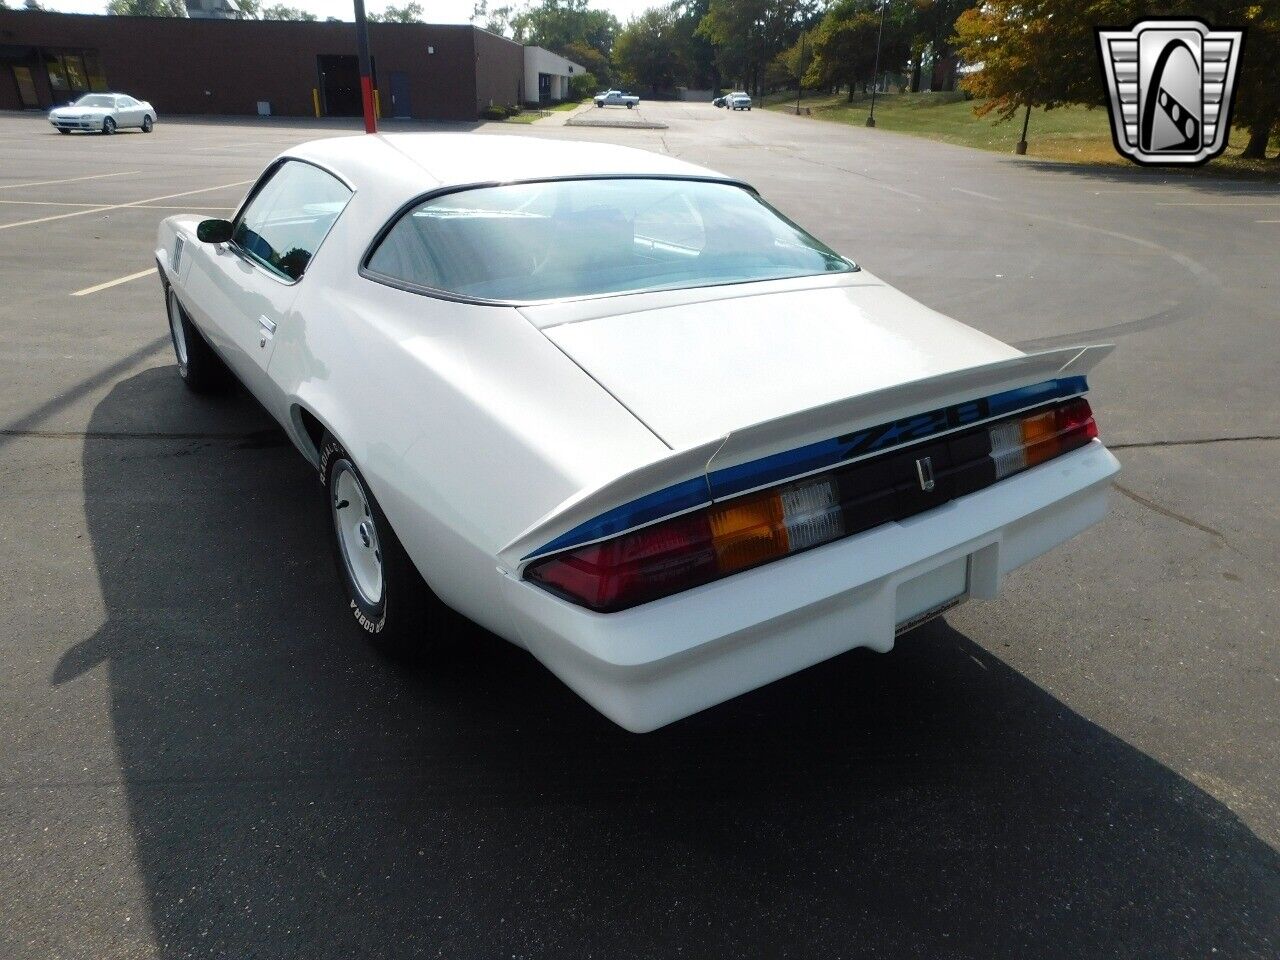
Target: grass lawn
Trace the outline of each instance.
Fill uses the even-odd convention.
[[[577,108],[582,102],[567,101],[551,106],[523,110],[520,114],[498,122],[529,124],[539,120],[548,113],[570,111]]]
[[[1007,122],[996,122],[991,115],[980,118],[973,114],[974,101],[965,101],[959,93],[889,94],[876,96],[876,128],[917,135],[974,148],[1012,153],[1021,131],[1022,114]],[[1050,110],[1033,110],[1028,133],[1028,157],[1088,164],[1131,165],[1113,149],[1107,110],[1072,106]],[[843,94],[806,96],[800,102],[811,109],[815,119],[864,125],[869,112],[870,98],[857,99],[850,105]],[[1231,139],[1238,147],[1229,146],[1224,154],[1199,170],[1209,173],[1225,173],[1280,178],[1280,163],[1273,161],[1244,161],[1238,157],[1247,136],[1237,127]],[[795,92],[771,95],[764,99],[767,108],[790,113],[795,107]]]

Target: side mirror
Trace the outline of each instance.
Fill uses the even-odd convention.
[[[221,243],[230,241],[232,237],[233,227],[230,221],[219,219],[208,219],[199,223],[197,227],[197,237],[199,241],[206,243]]]

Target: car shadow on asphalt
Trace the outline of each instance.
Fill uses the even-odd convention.
[[[1273,957],[1280,857],[1208,793],[1073,711],[940,620],[902,639],[889,656],[856,651],[647,736],[629,735],[595,713],[524,653],[476,628],[463,637],[465,653],[433,667],[399,668],[380,659],[346,630],[315,475],[285,441],[262,442],[262,414],[244,403],[226,430],[252,438],[120,439],[109,431],[135,405],[172,392],[170,433],[181,433],[181,390],[171,369],[151,369],[122,382],[97,406],[84,451],[85,511],[106,612],[102,629],[66,653],[51,677],[56,687],[105,668],[119,762],[159,957],[820,957]]]

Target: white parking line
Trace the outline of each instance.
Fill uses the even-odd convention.
[[[79,297],[95,293],[105,289],[119,285],[157,273],[157,268],[153,267],[149,269],[108,281],[73,292],[71,296]]]
[[[951,190],[987,200],[995,202],[1003,202],[1001,198],[975,191],[957,187],[952,187]]]
[[[81,203],[67,202],[45,201],[36,201],[16,200],[0,199],[0,204],[13,205],[46,205],[72,207],[91,207],[101,205],[94,203]]]
[[[46,217],[0,224],[0,230],[41,223],[73,217],[125,208],[135,208],[164,200],[210,192],[248,184],[254,182],[251,178],[241,181],[189,191],[123,203],[103,206],[57,214]]]
[[[138,209],[178,210],[189,211],[223,211],[236,210],[235,206],[199,206],[181,205],[143,204]],[[100,207],[102,203],[82,203],[47,201],[10,200],[0,199],[0,204],[7,205],[80,207]]]
[[[1280,200],[1262,200],[1258,199],[1245,202],[1219,201],[1177,202],[1156,202],[1160,206],[1220,206],[1241,207],[1264,206],[1280,206]]]
[[[142,172],[138,170],[103,174],[33,182],[0,185],[0,189],[10,189],[67,183],[129,175]]]

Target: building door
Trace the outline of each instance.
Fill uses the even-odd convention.
[[[546,102],[552,98],[551,83],[551,75],[544,73],[538,73],[538,98],[539,102]]]
[[[36,109],[40,106],[30,68],[26,66],[20,66],[14,65],[12,69],[23,109]]]
[[[359,116],[363,114],[359,77],[358,57],[351,55],[318,55],[318,62],[321,96],[324,113],[328,116]]]
[[[405,72],[393,71],[390,76],[391,117],[406,119],[411,117],[409,86],[408,76]]]

